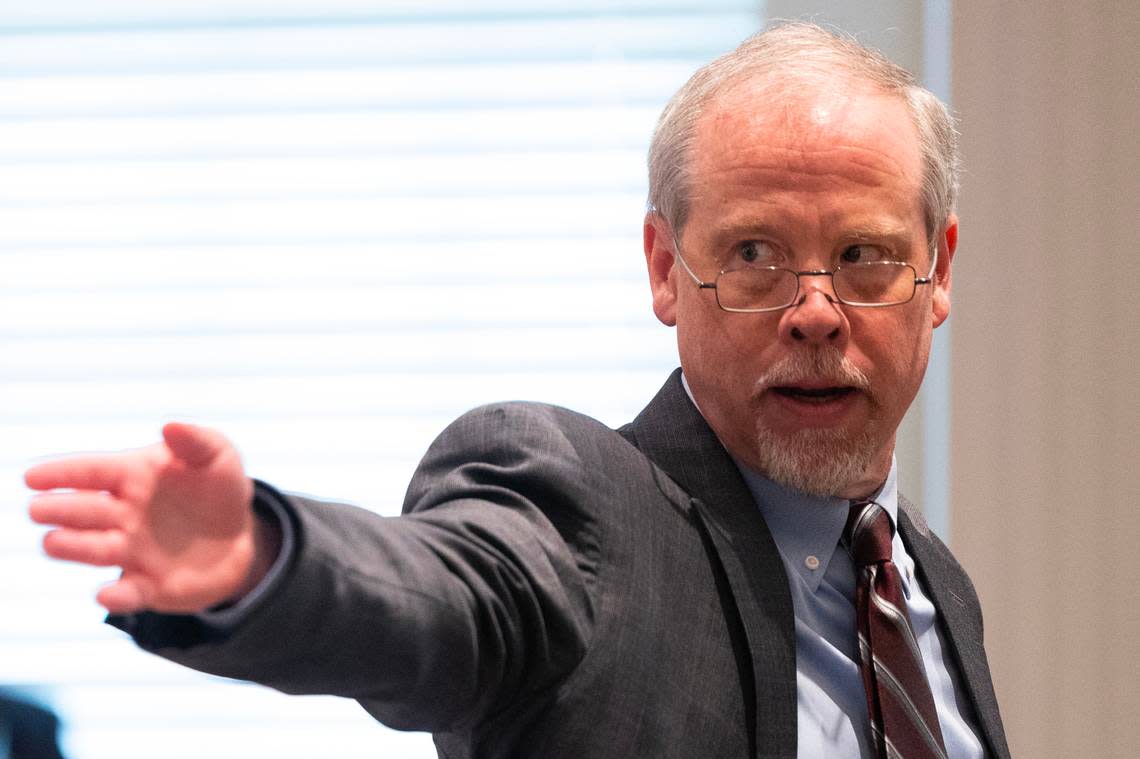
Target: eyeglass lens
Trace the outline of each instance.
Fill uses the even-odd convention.
[[[896,262],[876,262],[839,268],[831,275],[834,291],[840,301],[853,305],[885,305],[908,302],[914,294],[916,272],[910,265]],[[754,268],[721,273],[717,280],[717,296],[722,306],[729,309],[750,310],[774,309],[789,306],[795,301],[799,288],[797,273],[788,269]]]

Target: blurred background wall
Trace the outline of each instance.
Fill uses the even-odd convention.
[[[960,116],[965,169],[961,206],[961,242],[954,269],[952,465],[953,547],[976,581],[986,615],[986,641],[1012,750],[1020,757],[1128,759],[1140,755],[1136,721],[1140,713],[1140,466],[1136,460],[1140,445],[1140,238],[1140,140],[1135,136],[1140,115],[1140,3],[1124,0],[1016,2],[953,0],[953,103]]]

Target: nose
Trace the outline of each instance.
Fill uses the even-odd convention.
[[[840,346],[846,339],[849,332],[849,325],[843,310],[832,289],[830,276],[801,276],[798,298],[796,303],[784,311],[780,324],[780,338],[793,343]]]

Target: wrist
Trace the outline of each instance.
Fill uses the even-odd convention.
[[[280,552],[282,541],[282,529],[274,517],[253,512],[253,555],[244,581],[235,600],[245,597],[259,585],[269,572]]]

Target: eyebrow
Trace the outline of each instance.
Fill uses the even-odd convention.
[[[873,224],[856,226],[847,231],[844,236],[856,240],[890,239],[902,241],[910,237],[911,232],[905,226],[893,224]]]
[[[747,221],[730,221],[713,229],[712,236],[714,240],[739,239],[749,239],[755,237],[765,237],[782,238],[786,236],[786,227],[765,222]]]
[[[712,235],[715,240],[734,239],[748,239],[752,237],[770,237],[781,239],[788,236],[788,225],[775,224],[763,221],[743,221],[737,222],[729,220],[728,222],[715,228]],[[912,232],[903,225],[890,222],[879,223],[872,222],[850,226],[843,230],[837,239],[843,239],[855,241],[890,240],[902,243],[909,240]]]

